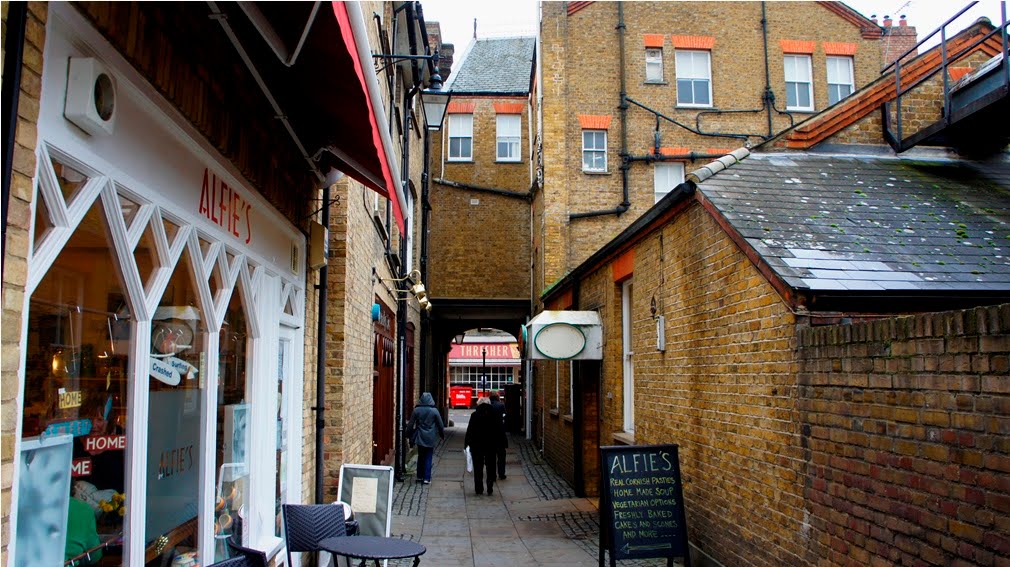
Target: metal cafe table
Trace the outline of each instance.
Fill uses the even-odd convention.
[[[359,536],[341,536],[322,539],[318,543],[319,548],[332,554],[361,560],[360,567],[365,567],[367,560],[372,559],[376,567],[380,566],[380,560],[414,557],[413,567],[417,567],[420,562],[420,556],[426,552],[426,546],[415,542],[398,538],[377,536]]]

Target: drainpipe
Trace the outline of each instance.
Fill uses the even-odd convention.
[[[630,164],[626,161],[627,153],[627,111],[628,107],[626,85],[625,50],[625,34],[626,28],[624,19],[623,2],[617,2],[617,16],[618,22],[616,28],[618,33],[620,80],[620,102],[619,106],[621,129],[621,148],[620,155],[622,162],[620,167],[622,178],[622,202],[616,207],[612,209],[592,211],[581,213],[573,213],[569,215],[569,220],[609,215],[621,215],[630,208],[628,171]]]
[[[420,232],[420,256],[419,260],[421,277],[421,281],[428,282],[428,221],[431,208],[429,201],[430,151],[431,131],[425,128],[423,145],[424,151],[422,181]],[[428,383],[432,374],[427,369],[428,359],[428,337],[430,333],[430,314],[425,310],[421,310],[420,357],[419,367],[422,374],[420,382],[421,391],[430,391],[433,385]]]
[[[325,427],[325,357],[327,337],[326,332],[328,296],[328,261],[319,269],[318,300],[317,332],[316,375],[316,406],[311,409],[316,412],[315,437],[315,496],[317,504],[324,504],[323,469],[323,435]],[[330,221],[330,185],[323,188],[323,199],[321,213],[321,223],[326,230],[327,240]],[[323,249],[328,249],[328,244]]]
[[[767,126],[769,139],[773,136],[773,117],[772,115],[774,103],[774,94],[770,85],[769,55],[768,42],[768,24],[766,12],[766,1],[762,0],[761,7],[762,15],[761,22],[763,37],[764,56],[766,83],[764,97],[764,103],[767,109]]]
[[[3,224],[2,235],[2,248],[3,258],[6,259],[6,247],[13,152],[15,143],[19,98],[27,16],[27,2],[11,2],[9,6],[7,32],[4,48],[5,55],[3,67],[10,75],[2,83],[2,105],[4,113],[3,126],[4,154],[2,176],[2,220]]]

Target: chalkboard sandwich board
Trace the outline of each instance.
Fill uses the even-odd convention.
[[[683,557],[685,566],[690,567],[686,520],[681,484],[678,453],[678,445],[610,446],[601,447],[602,484],[600,510],[600,527],[599,566],[604,566],[604,550],[610,551],[610,566],[615,566],[618,559],[667,558],[670,566],[674,557]]]

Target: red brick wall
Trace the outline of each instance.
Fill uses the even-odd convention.
[[[808,459],[804,495],[809,513],[807,535],[811,551],[827,565],[933,564],[938,565],[1008,565],[1010,554],[1010,305],[965,311],[930,314],[842,326],[801,330],[799,337],[799,422]]]

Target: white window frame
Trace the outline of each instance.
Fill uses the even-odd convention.
[[[599,173],[606,173],[608,170],[608,159],[607,152],[608,138],[608,131],[604,129],[582,129],[582,167],[584,172]],[[586,159],[587,155],[596,155],[601,153],[603,157],[603,167],[599,168],[587,167]],[[591,147],[587,148],[586,143],[586,134],[593,134],[593,140],[597,138],[596,133],[602,133],[602,149],[596,146],[595,144]]]
[[[655,202],[657,203],[678,185],[684,181],[684,164],[679,162],[656,162],[654,165],[654,188]]]
[[[623,370],[623,429],[626,433],[634,434],[635,426],[634,412],[635,408],[634,397],[635,390],[634,385],[634,365],[632,343],[632,319],[633,277],[621,283],[622,305],[622,348]]]
[[[783,59],[784,71],[784,78],[786,89],[786,110],[795,111],[813,111],[815,107],[813,86],[812,63],[812,56],[808,54],[785,54]],[[806,84],[810,106],[788,105],[790,84],[796,84],[798,90],[800,85]],[[802,78],[794,76],[790,77],[790,72],[797,69],[801,62],[805,62],[807,76],[806,81],[794,80]]]
[[[854,59],[850,56],[826,56],[826,64],[828,91],[828,104],[830,106],[848,97],[855,91],[854,76]],[[840,97],[833,101],[832,87],[841,87],[843,86],[848,87],[848,93]],[[835,65],[835,71],[837,71],[837,64],[843,64],[847,68],[843,70],[841,77],[832,70],[833,62]]]
[[[713,108],[713,97],[711,63],[711,52],[707,50],[699,50],[677,49],[675,53],[676,76],[677,84],[676,107],[699,108]],[[680,80],[691,80],[691,98],[694,99],[694,82],[704,80],[707,84],[708,103],[682,102],[681,97]],[[697,64],[696,60],[700,55],[705,57],[705,66],[704,75],[697,73]],[[690,70],[680,61],[682,56],[691,58]]]
[[[449,115],[449,129],[448,140],[447,161],[453,162],[468,161],[473,161],[473,114],[454,113]],[[464,154],[461,149],[458,156],[453,155],[453,139],[464,140],[469,140],[469,154]]]
[[[521,114],[496,114],[496,161],[501,162],[521,162],[522,158],[521,145],[522,127]],[[502,155],[502,144],[507,144],[508,155]]]
[[[656,47],[650,47],[645,49],[645,82],[650,83],[660,83],[664,82],[663,56],[663,49]]]

